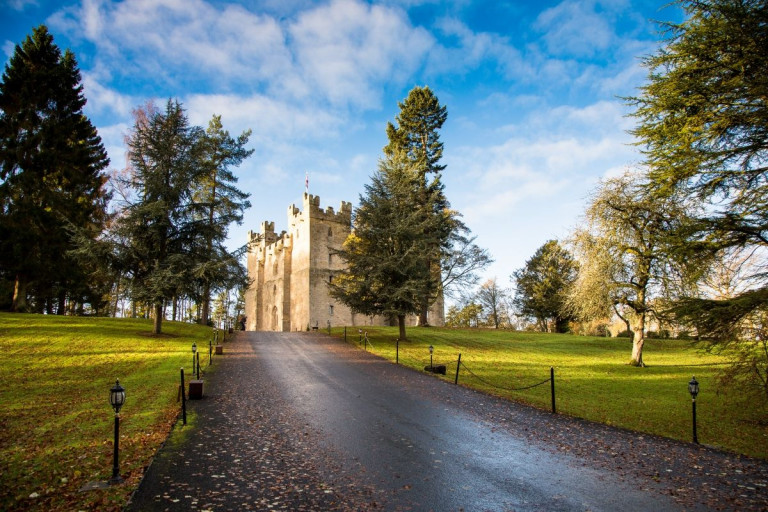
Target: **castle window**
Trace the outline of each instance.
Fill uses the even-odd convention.
[[[333,275],[329,275],[329,284],[332,284],[333,280]]]
[[[334,312],[334,307],[333,305],[329,305],[329,316],[333,316]]]
[[[328,264],[331,265],[332,263],[332,255],[333,254],[329,253],[328,258]]]
[[[329,226],[328,231],[328,237],[331,237],[332,235],[332,230]]]

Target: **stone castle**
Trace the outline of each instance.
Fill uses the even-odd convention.
[[[344,263],[333,251],[338,250],[351,232],[352,203],[342,202],[338,213],[332,208],[320,209],[320,197],[304,193],[302,210],[291,204],[287,211],[288,230],[276,235],[274,222],[262,222],[260,233],[249,232],[249,247],[247,259],[248,275],[252,283],[245,295],[246,330],[295,331],[334,326],[390,325],[390,318],[372,317],[353,313],[350,309],[330,296],[328,285],[336,275],[344,270]],[[443,301],[441,297],[429,311],[429,324],[436,326],[444,325]],[[407,324],[416,325],[417,317],[410,317]]]

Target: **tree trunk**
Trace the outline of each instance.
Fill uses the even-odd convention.
[[[399,339],[402,340],[406,340],[405,315],[397,315],[399,330]]]
[[[206,282],[203,286],[201,305],[200,320],[200,325],[207,325],[210,315],[210,284]]]
[[[115,298],[115,302],[114,309],[112,313],[112,318],[116,318],[118,313],[119,304],[120,296],[120,290],[121,278],[119,273],[115,283],[115,288],[114,292]]]
[[[422,306],[418,319],[418,326],[429,326],[428,317],[428,306],[424,305],[426,306]]]
[[[567,333],[569,325],[569,319],[558,316],[555,319],[555,333]]]
[[[57,311],[57,315],[64,315],[66,311],[66,294],[64,291],[60,291],[58,297]],[[52,314],[52,311],[48,311],[48,314]],[[49,306],[51,303],[49,300]]]
[[[163,313],[163,304],[159,303],[154,305],[154,315],[153,330],[153,334],[161,334],[162,323]]]
[[[644,342],[644,335],[645,315],[641,314],[637,325],[634,330],[632,355],[630,361],[630,365],[639,367],[643,367],[645,366],[643,361],[642,354]]]
[[[27,284],[25,276],[17,274],[15,282],[11,310],[13,312],[21,312],[25,311],[27,307],[26,294]]]

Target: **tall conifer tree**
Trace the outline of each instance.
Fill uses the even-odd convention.
[[[53,312],[54,300],[58,305],[58,312],[63,313],[65,300],[68,295],[85,293],[82,286],[86,273],[69,255],[75,247],[73,231],[95,238],[101,231],[106,217],[106,179],[102,172],[110,162],[97,131],[83,112],[86,101],[75,56],[69,49],[62,54],[45,26],[41,25],[16,48],[4,71],[0,88],[0,238],[0,270],[3,278],[13,282],[12,310],[27,309],[27,295],[34,297],[34,310]]]
[[[439,138],[439,131],[447,118],[447,109],[439,103],[438,99],[429,86],[413,88],[404,101],[398,103],[400,110],[395,119],[397,125],[388,122],[386,130],[389,143],[384,148],[384,153],[390,158],[400,155],[409,162],[417,174],[415,185],[418,191],[414,198],[414,207],[425,217],[424,222],[431,225],[435,231],[429,235],[433,243],[425,249],[423,263],[429,270],[429,279],[425,280],[423,288],[420,294],[419,325],[428,325],[427,311],[437,298],[441,291],[441,263],[444,252],[448,250],[452,234],[456,230],[464,227],[455,214],[445,215],[449,208],[449,204],[444,194],[444,186],[441,180],[441,173],[446,167],[440,163],[444,146]],[[431,223],[426,218],[433,218]]]
[[[360,197],[360,206],[355,210],[352,233],[347,239],[339,254],[346,264],[346,270],[335,278],[330,287],[332,295],[348,305],[354,312],[369,315],[383,315],[397,318],[401,339],[406,339],[405,316],[419,312],[425,282],[432,279],[430,269],[424,265],[423,254],[435,243],[433,235],[440,220],[433,216],[425,216],[413,207],[418,188],[414,185],[420,180],[419,171],[402,152],[382,159],[369,185],[365,185],[366,195]]]
[[[198,183],[205,172],[201,155],[203,131],[198,127],[191,127],[180,103],[169,100],[163,113],[151,107],[138,110],[132,133],[128,137],[129,158],[131,175],[129,185],[137,194],[135,201],[128,205],[121,216],[116,230],[122,246],[120,251],[124,268],[131,269],[133,301],[152,305],[155,334],[161,333],[165,302],[179,293],[191,280],[191,267],[195,263],[191,251],[200,236],[192,199],[193,184]]]
[[[227,237],[229,224],[242,222],[244,210],[250,207],[249,194],[236,188],[237,178],[230,169],[240,164],[254,152],[245,148],[251,133],[248,129],[235,140],[223,127],[220,116],[214,114],[202,139],[203,173],[199,182],[195,186],[194,200],[197,208],[197,215],[201,217],[202,244],[198,246],[197,257],[196,274],[202,285],[202,302],[200,322],[205,325],[209,318],[211,288],[226,281],[230,269],[227,263],[230,257],[223,245]]]
[[[697,333],[714,339],[718,349],[733,345],[736,363],[731,374],[748,382],[747,389],[757,389],[764,399],[768,399],[768,345],[764,327],[768,309],[768,261],[765,256],[768,245],[768,11],[765,0],[684,0],[677,2],[687,13],[684,22],[665,24],[667,37],[664,47],[644,60],[649,79],[638,97],[628,99],[636,108],[637,127],[634,132],[645,155],[653,192],[658,197],[680,194],[705,206],[686,232],[677,232],[672,244],[673,252],[688,259],[723,258],[739,250],[753,254],[749,266],[754,270],[744,277],[742,290],[730,297],[714,298],[692,294],[679,300],[671,310],[676,320],[695,328]]]

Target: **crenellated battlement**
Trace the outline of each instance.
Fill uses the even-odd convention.
[[[304,193],[303,200],[303,211],[293,205],[288,208],[289,216],[289,223],[292,219],[298,220],[304,215],[314,219],[347,224],[351,224],[352,206],[350,202],[342,201],[340,207],[340,211],[336,212],[333,207],[328,206],[325,210],[320,207],[320,197]]]

